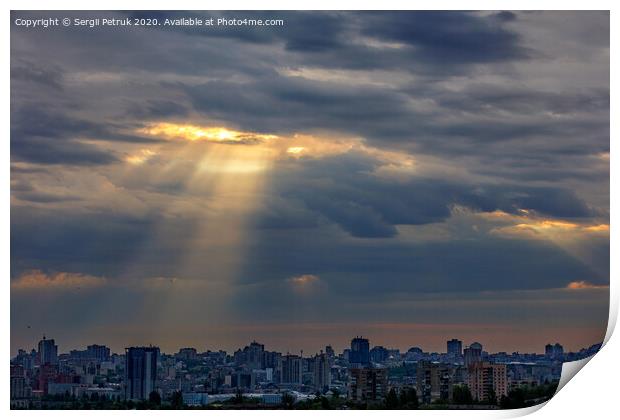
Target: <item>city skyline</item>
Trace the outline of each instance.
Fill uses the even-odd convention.
[[[539,404],[551,398],[555,392],[565,363],[590,357],[600,349],[601,342],[571,353],[558,343],[545,345],[544,354],[490,353],[478,341],[463,347],[463,341],[454,338],[445,341],[445,353],[428,353],[415,346],[404,352],[372,344],[367,337],[355,336],[350,341],[350,346],[337,353],[330,344],[315,354],[291,354],[274,351],[267,345],[254,341],[230,353],[221,350],[201,352],[194,348],[185,347],[170,355],[155,345],[126,347],[120,355],[104,345],[96,344],[59,354],[55,339],[44,336],[38,343],[38,350],[27,351],[21,350],[11,360],[11,407],[25,409],[111,409],[211,408],[298,409],[318,408],[325,409],[394,409],[399,408],[416,409],[443,408],[494,409],[519,408]]]
[[[292,353],[302,349],[313,353],[327,343],[343,349],[351,335],[360,334],[391,347],[441,349],[450,337],[480,342],[493,351],[538,351],[551,342],[576,350],[604,340],[609,312],[609,111],[609,13],[584,11],[382,12],[12,11],[11,16],[11,226],[10,311],[12,353],[47,334],[71,349],[97,341],[115,348],[153,343],[169,351],[182,346],[234,349],[254,339]],[[28,25],[58,18],[68,19],[69,25]],[[192,26],[190,19],[215,18],[212,26]],[[120,28],[117,22],[137,22]]]
[[[233,353],[252,343],[269,346],[270,350],[284,354],[313,356],[324,352],[327,347],[332,348],[337,354],[350,348],[351,342],[350,336],[341,347],[326,342],[314,351],[308,351],[304,349],[291,350],[274,347],[262,340],[253,338],[230,348],[222,348],[206,345],[202,347],[180,344],[175,348],[167,349],[155,343],[135,343],[127,344],[119,348],[115,348],[103,342],[86,342],[81,345],[73,347],[56,342],[56,354],[60,355],[91,346],[103,346],[109,349],[112,353],[121,354],[129,347],[157,347],[164,354],[173,355],[184,349],[194,349],[199,353],[223,351]],[[545,354],[548,346],[559,345],[556,341],[548,340],[543,346],[532,351],[525,351],[518,349],[493,349],[476,340],[470,342],[461,338],[445,338],[442,346],[429,348],[416,343],[403,347],[395,347],[385,343],[376,341],[365,335],[355,336],[370,342],[370,350],[374,347],[381,347],[391,350],[397,350],[404,354],[413,348],[418,348],[426,353],[451,354],[447,349],[451,341],[456,340],[461,347],[461,353],[472,345],[481,345],[485,352],[492,354],[504,353],[535,354],[539,355]],[[592,346],[602,344],[593,342],[588,345],[577,348],[572,348],[562,345],[563,352],[570,353],[577,353]],[[33,342],[32,350],[27,347],[17,349],[26,351],[35,350],[37,340],[50,340],[55,341],[54,337],[45,335]],[[11,353],[17,354],[17,351]]]

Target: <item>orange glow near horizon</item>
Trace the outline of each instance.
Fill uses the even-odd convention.
[[[599,285],[595,285],[585,281],[574,281],[569,283],[566,287],[566,289],[573,290],[578,290],[599,289],[607,289],[608,287],[609,286]]]

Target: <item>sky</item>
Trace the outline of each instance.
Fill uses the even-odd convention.
[[[605,12],[505,12],[31,12],[11,12],[11,352],[34,347],[43,335],[55,338],[61,352],[99,342],[120,353],[125,346],[154,344],[171,353],[182,347],[232,351],[256,339],[275,351],[310,354],[330,344],[340,351],[358,334],[370,338],[371,345],[443,351],[449,338],[481,342],[488,351],[544,352],[544,344],[560,342],[570,351],[601,342],[606,332],[609,300],[609,14]],[[283,19],[284,26],[28,28],[14,24],[17,18],[65,17],[216,18]]]

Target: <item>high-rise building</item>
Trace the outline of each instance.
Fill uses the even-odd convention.
[[[474,363],[480,362],[482,359],[482,352],[481,347],[475,346],[473,345],[465,349],[463,353],[465,366],[468,366]]]
[[[322,352],[314,357],[314,362],[313,366],[314,370],[314,382],[315,388],[320,391],[324,391],[328,390],[331,385],[331,362],[329,356],[325,353]]]
[[[282,356],[281,353],[272,351],[265,351],[264,354],[264,368],[267,369],[277,370],[278,369],[281,356]]]
[[[447,341],[447,354],[450,356],[456,357],[460,357],[462,354],[462,341],[459,340],[454,338],[454,339]]]
[[[107,361],[110,359],[110,349],[104,345],[100,345],[95,344],[87,346],[86,354],[88,358],[95,359],[100,362]]]
[[[335,357],[335,353],[332,346],[331,345],[327,345],[325,349],[325,352],[328,356],[329,357],[333,359]]]
[[[239,349],[234,354],[234,359],[236,364],[241,365],[245,365],[249,369],[265,369],[265,354],[264,345],[254,341],[247,346],[245,346],[243,350]]]
[[[303,361],[301,357],[294,355],[284,355],[281,360],[281,382],[287,384],[302,384],[302,373]]]
[[[349,373],[348,394],[349,398],[355,401],[374,401],[383,400],[387,393],[387,369],[383,368],[372,368],[368,367],[362,368],[358,368],[354,367],[349,369]]]
[[[435,363],[428,361],[418,361],[416,371],[416,388],[419,396],[423,403],[430,403],[436,400],[441,399],[448,401],[452,399],[455,369],[451,365],[440,363]]]
[[[55,343],[54,339],[48,339],[44,336],[42,340],[38,344],[38,353],[39,361],[40,365],[44,365],[48,364],[50,365],[54,365],[58,364],[57,347]]]
[[[30,389],[27,384],[26,378],[23,376],[10,376],[10,399],[22,399],[30,397]]]
[[[482,353],[483,348],[482,344],[481,344],[478,342],[474,342],[469,346],[470,348],[479,349]]]
[[[476,362],[468,366],[468,386],[474,400],[481,401],[486,401],[490,399],[493,393],[497,401],[508,393],[507,376],[506,365],[502,364],[497,364],[486,362]]]
[[[545,347],[545,354],[547,357],[554,358],[559,358],[563,356],[564,350],[562,345],[558,343],[557,343],[553,345],[548,343]]]
[[[155,383],[157,371],[157,365],[159,354],[159,348],[150,346],[148,347],[132,347],[126,348],[125,385],[125,398],[131,400],[144,400],[148,399],[151,392],[155,390]]]
[[[351,342],[351,348],[349,354],[349,362],[352,367],[365,367],[370,365],[370,359],[369,340],[361,337],[355,337]]]
[[[177,354],[176,357],[180,359],[187,360],[193,360],[197,359],[197,350],[194,348],[181,348]]]
[[[370,360],[375,363],[382,363],[389,358],[389,350],[382,346],[374,346],[370,351]]]
[[[49,394],[48,393],[48,387],[49,383],[54,381],[58,373],[58,366],[54,364],[46,363],[40,366],[38,372],[37,385],[37,389],[45,395]]]

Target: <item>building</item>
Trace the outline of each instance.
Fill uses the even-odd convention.
[[[462,353],[462,341],[461,341],[457,339],[452,339],[448,341],[447,342],[447,353],[448,355],[456,358],[457,357],[461,357]]]
[[[545,355],[550,358],[555,359],[563,357],[564,351],[563,346],[558,343],[557,343],[553,345],[548,343],[545,347]]]
[[[331,345],[327,345],[325,349],[325,353],[329,356],[328,357],[332,359],[335,358],[335,352],[332,346]]]
[[[281,362],[281,382],[287,384],[302,384],[302,377],[303,359],[299,356],[291,355],[287,355],[282,357]]]
[[[331,385],[331,364],[329,356],[325,353],[322,352],[314,357],[314,378],[313,382],[316,389],[323,392],[327,391]]]
[[[178,359],[189,360],[193,360],[197,359],[197,350],[194,348],[181,348],[177,354],[176,356]]]
[[[427,404],[440,399],[446,401],[452,400],[453,394],[454,377],[455,371],[454,367],[448,364],[439,363],[435,363],[428,361],[420,361],[417,363],[416,376],[416,388],[418,395],[422,402]]]
[[[379,401],[384,399],[387,393],[387,369],[383,368],[358,368],[354,367],[349,369],[348,395],[351,400],[358,401]]]
[[[474,400],[481,401],[485,401],[492,400],[493,395],[497,401],[503,396],[508,395],[508,386],[506,365],[502,364],[497,364],[486,362],[476,362],[468,366],[468,386]]]
[[[104,345],[100,345],[95,344],[87,346],[86,353],[88,358],[94,359],[100,362],[104,362],[110,360],[110,349]]]
[[[386,360],[387,360],[390,354],[389,355],[389,350],[382,346],[374,346],[370,351],[370,360],[374,363],[382,363]]]
[[[470,348],[479,349],[482,353],[483,348],[482,344],[481,344],[478,342],[474,342],[469,346]]]
[[[10,396],[11,400],[18,399],[24,399],[30,397],[31,391],[30,387],[27,384],[26,378],[23,376],[10,376]]]
[[[405,354],[405,359],[409,361],[416,361],[420,360],[424,357],[424,353],[422,349],[418,347],[411,347]]]
[[[239,349],[234,354],[234,360],[237,365],[241,366],[241,365],[245,366],[249,369],[265,369],[265,354],[264,345],[254,341],[247,346],[245,346],[243,350]]]
[[[37,390],[41,392],[44,396],[48,394],[48,384],[54,381],[58,373],[57,369],[57,365],[47,363],[43,364],[39,367],[37,379]]]
[[[361,337],[355,337],[351,342],[351,348],[349,354],[349,362],[352,367],[365,367],[370,365],[370,355],[369,340]]]
[[[151,392],[155,390],[155,383],[157,371],[157,365],[159,354],[159,347],[134,347],[126,348],[125,375],[125,398],[131,400],[147,400]]]
[[[482,359],[482,352],[481,347],[474,346],[472,345],[464,350],[463,354],[464,358],[464,362],[465,366],[469,366],[470,365],[481,361]]]
[[[203,406],[209,404],[209,397],[207,393],[201,392],[183,392],[182,395],[184,405],[193,406]]]
[[[37,354],[34,349],[30,352],[26,352],[24,349],[18,350],[18,354],[15,359],[15,364],[22,366],[24,370],[32,370],[35,365],[35,361],[37,358]]]
[[[48,339],[44,336],[42,340],[38,344],[38,353],[39,361],[40,365],[44,365],[48,364],[50,365],[54,365],[58,364],[58,349],[55,343],[54,339]]]
[[[79,386],[74,388],[74,393],[77,398],[81,398],[86,397],[91,398],[95,396],[99,398],[104,397],[108,399],[114,399],[122,397],[122,391],[116,388],[110,387],[84,386]]]

